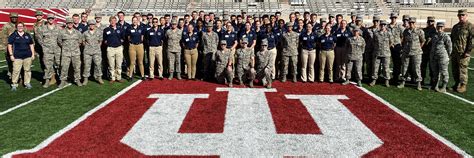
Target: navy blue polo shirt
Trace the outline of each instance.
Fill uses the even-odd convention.
[[[117,27],[119,27],[124,30],[126,30],[130,28],[132,26],[129,24],[130,23],[124,22],[123,26],[120,22],[117,22]]]
[[[75,29],[81,32],[82,33],[83,33],[89,29],[87,24],[79,23],[77,27]]]
[[[241,40],[245,38],[247,38],[248,42],[247,47],[249,47],[253,44],[253,40],[256,40],[257,36],[255,32],[251,30],[251,31],[247,33],[246,31],[241,32],[239,36],[240,41]]]
[[[284,35],[282,34],[288,30],[285,29],[275,29],[274,32],[275,36],[279,39]]]
[[[268,44],[268,45],[267,49],[269,50],[275,48],[278,41],[278,37],[274,34],[276,33],[270,32],[269,33],[265,33],[262,35],[266,40],[267,38]]]
[[[332,35],[326,36],[325,34],[319,37],[319,41],[321,44],[321,49],[324,50],[332,50],[336,40],[336,37]]]
[[[312,50],[316,48],[316,43],[318,39],[316,33],[312,32],[309,35],[307,31],[304,32],[300,34],[300,40],[299,38],[302,48],[308,50]]]
[[[192,34],[186,33],[184,33],[182,37],[181,42],[185,47],[185,49],[192,49],[196,48],[197,44],[198,44],[200,39],[199,40],[199,36],[197,32],[193,32]]]
[[[130,37],[130,43],[133,44],[139,44],[143,43],[142,39],[141,38],[143,34],[144,36],[146,31],[145,28],[139,26],[135,28],[133,26],[131,27],[127,30],[127,37]]]
[[[226,40],[227,44],[227,48],[231,48],[234,44],[236,41],[237,43],[237,37],[236,32],[230,32],[230,33],[227,31],[223,33],[221,39]]]
[[[107,46],[110,47],[118,47],[122,45],[122,41],[125,35],[124,31],[119,27],[117,25],[116,29],[114,29],[110,26],[106,28],[105,27],[103,34],[103,40],[106,41]]]
[[[164,36],[165,36],[164,30],[159,27],[155,30],[156,29],[152,28],[146,32],[147,38],[150,46],[162,46]]]
[[[32,52],[30,48],[30,45],[33,44],[33,40],[30,34],[29,34],[25,32],[21,37],[17,31],[13,32],[8,38],[8,44],[11,44],[13,47],[13,54],[14,58],[19,59],[24,59],[28,58],[32,56]]]
[[[222,29],[219,31],[217,31],[217,28],[212,29],[214,30],[214,33],[215,31],[218,35],[219,39],[219,42],[221,40],[225,40],[222,38],[224,33],[227,32],[224,28],[220,28]]]
[[[338,29],[334,34],[335,37],[336,35],[336,46],[339,47],[344,47],[345,45],[345,43],[349,37],[352,37],[352,34],[350,30],[348,29],[347,29],[344,31],[343,31],[340,29]]]

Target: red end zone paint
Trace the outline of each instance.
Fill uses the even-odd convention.
[[[154,81],[152,82],[143,82],[95,113],[75,127],[58,138],[41,150],[35,153],[17,155],[17,157],[47,157],[51,156],[70,157],[111,157],[115,156],[126,157],[142,157],[145,156],[119,141],[152,105],[157,100],[146,98],[152,93],[168,93],[209,94],[209,98],[195,100],[180,129],[179,133],[222,133],[224,126],[227,92],[216,92],[216,87],[221,87],[221,85],[196,81]],[[456,152],[379,101],[354,86],[343,86],[332,84],[274,83],[277,93],[267,93],[267,98],[275,125],[278,133],[311,134],[321,134],[320,130],[306,110],[299,101],[286,99],[284,94],[345,95],[350,99],[340,101],[376,135],[385,143],[365,156],[370,157],[414,157],[427,156],[450,157],[461,157]]]

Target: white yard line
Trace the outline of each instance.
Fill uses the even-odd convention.
[[[142,83],[140,79],[129,86],[105,101],[93,109],[89,111],[73,122],[67,126],[51,136],[41,143],[34,148],[33,149],[25,150],[20,150],[1,156],[4,158],[9,158],[13,156],[13,155],[29,153],[37,152],[47,146],[56,139],[58,138],[73,128],[93,114],[97,111],[103,108],[111,102],[115,100],[122,95],[140,83]]]
[[[472,156],[467,153],[463,150],[458,147],[448,140],[436,133],[432,130],[428,128],[424,125],[417,121],[412,117],[406,114],[385,100],[368,90],[362,87],[357,87],[366,93],[373,97],[394,111],[420,128],[431,135],[432,136],[446,145],[455,151],[459,154],[466,158],[472,158]]]
[[[6,60],[1,60],[0,63],[6,62]]]
[[[43,94],[28,101],[15,106],[11,108],[4,111],[0,112],[0,116],[4,115],[10,112],[27,105],[30,103],[45,97],[60,90],[65,88],[71,85],[72,84],[70,84],[66,85],[66,86],[62,88],[58,88]]]
[[[474,102],[473,102],[461,97],[448,92],[445,92],[445,94],[446,94],[457,99],[470,104],[473,105],[474,105]]]

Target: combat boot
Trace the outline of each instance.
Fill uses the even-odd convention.
[[[68,83],[64,80],[63,82],[62,80],[58,87],[59,88],[64,88],[67,84]]]
[[[362,87],[362,84],[360,80],[358,82],[357,80],[357,85],[358,87]]]
[[[404,88],[405,82],[406,81],[402,81],[397,87],[398,88]]]
[[[295,83],[297,82],[297,78],[296,75],[293,75],[293,79],[292,82]]]
[[[101,83],[101,85],[105,83],[103,82],[102,78],[96,78],[96,80],[100,85]]]
[[[271,82],[267,84],[266,87],[268,89],[272,88],[272,86]]]
[[[347,80],[346,81],[341,84],[343,85],[347,85],[351,83],[349,82],[351,81]]]
[[[50,84],[50,79],[46,79],[45,83],[43,84],[43,88],[48,88]]]
[[[376,80],[374,80],[368,85],[371,86],[375,86],[376,82]]]
[[[85,78],[83,82],[82,81],[82,85],[86,86],[88,83],[88,78]]]
[[[238,79],[239,85],[243,85],[244,84],[241,77],[238,77]]]
[[[177,79],[180,80],[182,79],[180,73],[177,73]]]
[[[441,89],[439,89],[439,92],[444,93],[446,92],[447,83],[442,82],[441,87]]]
[[[284,83],[288,80],[287,79],[285,75],[283,78],[282,76],[281,82]]]
[[[385,80],[385,85],[386,87],[390,87],[390,83],[389,80]]]
[[[54,73],[53,73],[50,80],[49,85],[53,85],[57,83],[57,81]]]
[[[417,82],[417,90],[421,91],[422,89],[422,87],[421,82]]]
[[[249,83],[249,87],[252,88],[254,87],[253,82],[254,81],[250,81]]]
[[[228,85],[228,87],[231,87],[232,89],[233,85],[231,81]]]
[[[172,80],[173,78],[173,73],[170,73],[169,78],[168,76],[168,80]]]
[[[439,92],[440,92],[439,85],[437,83],[435,84],[434,85],[432,88],[434,91]]]
[[[466,85],[467,84],[461,83],[458,89],[456,90],[460,93],[462,93],[466,92],[466,88],[467,90]]]
[[[79,81],[81,80],[78,80],[74,82],[78,85],[76,86],[80,86],[79,87],[83,86],[81,82]]]

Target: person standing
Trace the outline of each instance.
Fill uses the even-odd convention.
[[[397,24],[397,20],[398,16],[396,13],[391,13],[390,17],[391,21],[389,25],[387,25],[389,32],[391,32],[393,40],[393,47],[390,48],[393,66],[392,81],[393,79],[394,83],[398,83],[398,81],[400,78],[400,74],[402,65],[401,56],[401,52],[402,48],[401,41],[404,29],[404,28],[401,24]]]
[[[6,24],[4,24],[1,30],[4,38],[4,44],[5,48],[8,48],[8,43],[8,38],[16,29],[16,25],[18,22],[18,13],[14,12],[11,12],[9,16],[11,21]],[[7,72],[7,74],[11,80],[12,77],[13,67],[13,62],[10,57],[10,54],[13,52],[8,52],[8,49],[7,50],[5,53],[5,57],[8,69]]]
[[[341,20],[339,24],[338,22],[339,27],[335,33],[334,33],[336,37],[335,60],[336,60],[335,64],[336,68],[336,80],[338,81],[345,82],[346,78],[346,74],[345,73],[346,69],[346,65],[345,65],[347,61],[346,56],[347,56],[346,43],[348,38],[352,36],[351,30],[347,29],[347,21],[345,20]]]
[[[308,81],[312,83],[314,82],[315,75],[314,74],[314,65],[316,57],[316,47],[317,35],[312,30],[313,27],[312,24],[307,24],[307,29],[301,35],[300,33],[299,39],[301,46],[302,51],[301,52],[301,61],[302,65],[301,70],[301,76],[302,82],[306,82]]]
[[[422,54],[423,53],[421,49],[425,42],[424,34],[423,30],[416,27],[416,17],[410,17],[409,22],[409,26],[403,33],[403,39],[402,43],[403,47],[402,61],[403,65],[402,74],[402,81],[398,87],[399,88],[404,88],[405,82],[408,75],[408,68],[411,64],[413,70],[416,73],[412,75],[417,83],[417,90],[422,90],[421,83],[422,79],[421,78],[421,71],[420,69]]]
[[[72,18],[67,18],[66,21],[67,26],[66,29],[61,30],[58,37],[58,42],[62,48],[61,59],[61,69],[60,78],[61,82],[59,86],[61,88],[66,86],[70,64],[72,64],[74,71],[74,81],[78,86],[82,86],[81,79],[81,53],[79,48],[83,41],[83,37],[80,31],[74,29],[74,24]]]
[[[109,67],[108,67],[110,75],[110,82],[111,84],[115,82],[117,82],[122,83],[123,81],[121,77],[122,70],[123,56],[123,48],[122,44],[124,41],[124,31],[117,24],[117,19],[114,15],[109,18],[110,26],[104,29],[103,34],[103,39],[104,43],[107,47],[107,58]]]
[[[130,59],[128,71],[128,80],[131,81],[133,80],[133,76],[136,69],[135,67],[137,62],[139,68],[141,80],[145,80],[144,69],[144,48],[143,44],[145,32],[145,28],[141,27],[139,19],[137,17],[133,17],[132,20],[132,24],[126,31],[127,36],[128,40],[126,40],[130,42],[129,49],[129,59]]]
[[[458,15],[459,22],[453,26],[451,34],[451,38],[453,46],[453,49],[451,57],[452,65],[452,72],[455,83],[452,89],[458,92],[462,93],[466,92],[468,81],[468,70],[467,68],[469,64],[471,56],[470,54],[472,50],[473,46],[474,31],[472,24],[468,20],[468,14],[466,8],[458,11]]]
[[[346,44],[347,50],[348,48],[347,59],[348,59],[346,73],[347,80],[341,84],[346,85],[350,84],[350,80],[352,77],[352,70],[355,69],[355,71],[356,77],[355,77],[357,84],[357,86],[361,87],[362,86],[361,81],[363,79],[362,75],[363,55],[365,51],[365,45],[366,45],[365,41],[361,36],[362,30],[357,26],[355,26],[353,30],[353,34],[354,36],[349,38],[347,43]]]
[[[22,67],[24,71],[24,84],[27,89],[31,89],[32,87],[30,83],[31,77],[31,64],[35,57],[35,52],[33,39],[31,35],[25,32],[25,27],[23,23],[17,23],[15,28],[17,29],[8,37],[7,46],[8,52],[7,50],[9,60],[14,62],[13,63],[12,80],[11,91],[16,91],[18,86],[18,81]]]
[[[90,72],[92,64],[93,62],[94,66],[94,70],[93,75],[95,79],[99,84],[103,84],[104,83],[102,79],[102,65],[101,46],[103,38],[102,32],[97,30],[96,26],[96,21],[94,20],[89,20],[88,23],[88,29],[90,29],[83,33],[84,39],[84,52],[83,57],[84,55],[83,83],[82,83],[84,86],[88,84],[88,79],[90,76],[91,72]]]
[[[372,66],[373,70],[372,69],[373,74],[371,75],[372,81],[369,85],[369,86],[373,86],[375,85],[379,75],[378,72],[380,67],[382,66],[383,71],[382,75],[385,80],[385,86],[388,87],[390,86],[389,79],[390,81],[390,55],[391,57],[390,49],[393,45],[392,34],[388,31],[386,27],[388,23],[384,20],[381,21],[381,22],[378,30],[374,32],[374,56],[372,57],[374,61],[371,63],[375,64]]]
[[[157,18],[152,18],[152,23],[153,27],[148,30],[146,34],[149,46],[150,53],[149,54],[149,60],[150,64],[149,71],[149,79],[152,80],[155,78],[155,59],[157,63],[158,73],[158,77],[159,79],[163,79],[163,40],[165,35],[164,32],[165,30],[160,26],[159,21]]]
[[[181,44],[184,49],[184,54],[187,67],[187,79],[190,80],[195,80],[197,68],[196,69],[198,57],[198,50],[200,38],[197,32],[194,31],[194,27],[193,25],[189,25],[187,26],[188,30],[186,33],[184,33],[181,39]]]
[[[282,65],[281,76],[281,82],[286,82],[289,69],[289,65],[291,62],[291,74],[293,82],[297,82],[297,74],[298,52],[298,47],[300,42],[299,40],[300,34],[296,32],[292,29],[293,23],[289,22],[286,23],[287,31],[282,35],[281,40],[281,46],[283,47],[282,52],[282,56],[281,60]]]
[[[167,40],[167,53],[169,64],[169,75],[168,79],[172,81],[174,72],[176,72],[178,81],[179,80],[181,80],[181,53],[181,49],[180,42],[182,37],[183,31],[179,29],[178,30],[177,24],[179,23],[175,20],[171,20],[171,29],[167,29],[165,36]]]
[[[428,16],[427,19],[427,26],[424,28],[423,29],[424,35],[425,33],[425,43],[422,48],[423,53],[422,55],[421,70],[421,74],[422,82],[421,80],[422,85],[426,84],[424,83],[426,75],[427,67],[429,71],[430,80],[431,79],[433,79],[434,78],[432,70],[430,64],[429,66],[430,60],[430,54],[432,46],[432,36],[437,33],[435,25],[435,17],[431,16]],[[434,80],[431,80],[430,83],[431,86],[434,86],[433,81]]]
[[[41,46],[43,50],[43,62],[45,66],[44,71],[44,76],[45,82],[43,86],[44,88],[48,88],[51,84],[52,85],[56,84],[56,73],[59,74],[57,71],[60,65],[61,54],[61,50],[58,44],[57,39],[59,35],[60,29],[57,25],[56,27],[55,16],[52,14],[48,14],[47,19],[47,24],[38,29],[35,35],[38,42]]]
[[[319,82],[323,82],[324,81],[325,73],[325,69],[327,65],[328,71],[328,75],[329,83],[333,83],[333,73],[334,53],[334,49],[336,45],[336,37],[331,34],[331,25],[326,25],[324,28],[324,34],[318,38],[318,44],[320,45],[319,48],[321,48],[320,54],[319,57]]]
[[[437,32],[433,35],[432,39],[432,46],[430,54],[430,65],[433,72],[433,80],[432,78],[434,90],[437,92],[446,92],[446,88],[449,80],[449,71],[448,73],[449,60],[452,50],[452,45],[451,40],[449,35],[444,32],[444,26],[445,26],[444,22],[438,22],[436,25]],[[440,78],[442,79],[440,85]],[[441,89],[438,87],[441,86]]]
[[[201,39],[203,47],[203,53],[202,62],[203,68],[202,73],[205,77],[202,79],[210,80],[212,75],[211,64],[212,66],[212,58],[215,54],[217,51],[219,39],[219,34],[213,31],[213,23],[207,23],[206,28],[207,26],[207,32],[203,32]]]

